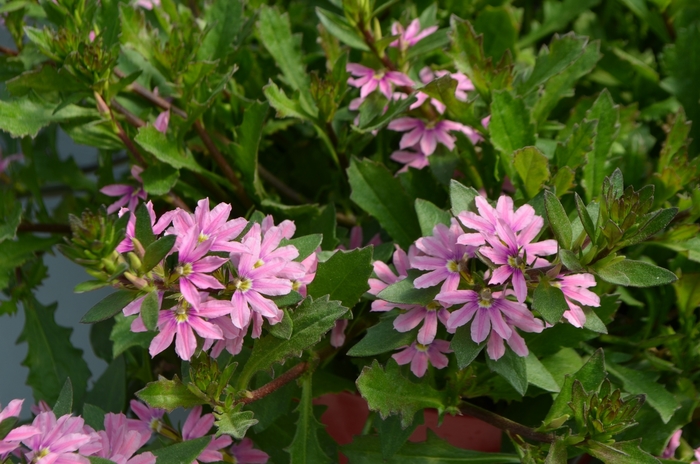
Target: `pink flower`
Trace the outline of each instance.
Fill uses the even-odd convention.
[[[158,326],[160,333],[155,336],[150,345],[149,351],[152,357],[163,351],[172,344],[173,339],[177,334],[175,351],[182,360],[189,360],[194,353],[197,346],[197,342],[194,332],[206,339],[223,339],[223,334],[221,329],[205,319],[222,316],[229,313],[231,308],[229,302],[211,299],[206,301],[208,294],[203,292],[197,295],[199,301],[195,306],[183,297],[174,308],[159,311]]]
[[[475,197],[475,204],[479,214],[468,211],[463,211],[459,213],[457,217],[462,224],[469,229],[477,231],[477,233],[468,233],[460,235],[458,239],[458,243],[468,245],[479,246],[485,244],[485,236],[494,235],[499,220],[503,220],[508,227],[514,232],[520,232],[534,221],[536,216],[534,208],[527,204],[523,205],[515,212],[512,198],[506,195],[501,195],[498,200],[496,208],[493,208],[485,198],[481,196]]]
[[[146,193],[142,186],[135,187],[127,184],[111,184],[100,189],[100,192],[106,195],[114,197],[121,197],[107,208],[107,212],[111,214],[126,206],[130,211],[135,211],[139,201],[139,199],[146,200]],[[143,181],[139,175],[144,171],[141,167],[134,165],[131,169],[131,176],[143,185]]]
[[[348,319],[340,319],[335,321],[335,325],[332,330],[331,333],[330,343],[332,347],[338,348],[342,347],[345,342],[345,331],[348,325]]]
[[[674,456],[677,449],[680,445],[680,441],[682,433],[682,429],[680,429],[673,433],[667,446],[662,453],[661,458],[666,459],[672,459]]]
[[[152,453],[146,452],[134,457],[132,457],[139,449],[149,441],[151,434],[150,430],[146,431],[136,428],[130,427],[130,420],[125,415],[121,414],[108,413],[104,419],[105,430],[96,432],[98,443],[100,448],[96,456],[114,461],[117,464],[155,464],[156,458]]]
[[[586,318],[585,314],[581,308],[576,303],[587,306],[596,307],[600,306],[600,300],[599,296],[587,289],[596,285],[595,277],[591,274],[582,274],[560,275],[554,280],[550,282],[553,287],[560,288],[564,294],[569,310],[565,311],[563,315],[573,326],[580,328],[585,324]]]
[[[57,419],[52,411],[40,413],[34,420],[31,426],[27,425],[16,428],[7,435],[4,441],[14,441],[19,440],[31,450],[25,455],[28,461],[38,464],[64,464],[73,463],[90,464],[88,459],[76,453],[78,449],[92,440],[91,436],[83,432],[85,422],[79,417],[73,417],[68,414]]]
[[[363,230],[362,226],[353,226],[350,232],[349,242],[347,248],[342,244],[337,247],[338,250],[351,250],[363,247]],[[381,238],[379,233],[377,233],[367,242],[365,246],[373,245],[376,246],[382,244]]]
[[[148,330],[145,326],[141,317],[140,311],[143,303],[147,295],[143,296],[133,301],[126,306],[122,309],[123,315],[128,317],[133,315],[138,314],[138,317],[132,321],[131,328],[130,326],[132,332],[144,332]],[[158,298],[158,307],[160,308],[162,304],[164,292],[159,290],[157,294]]]
[[[404,50],[414,45],[424,38],[438,30],[438,26],[431,26],[422,30],[419,19],[415,18],[406,29],[399,23],[397,22],[392,23],[391,32],[393,36],[399,35],[398,39],[390,43],[390,47],[395,47]]]
[[[544,327],[542,321],[536,319],[524,304],[511,301],[506,298],[505,292],[492,292],[488,287],[478,292],[471,290],[459,290],[442,292],[436,296],[436,300],[442,302],[445,306],[458,305],[464,305],[450,314],[446,324],[448,332],[454,333],[456,329],[472,321],[471,328],[471,338],[476,344],[481,343],[490,336],[488,348],[489,354],[492,359],[499,359],[504,353],[503,341],[506,340],[516,353],[522,356],[527,356],[528,352],[523,339],[512,327],[517,327],[524,331],[540,333]]]
[[[52,411],[52,409],[45,400],[41,400],[35,405],[30,406],[30,411],[36,416],[40,414],[42,412]]]
[[[426,306],[415,306],[407,312],[400,315],[394,320],[394,328],[400,332],[407,332],[415,328],[422,322],[423,324],[417,335],[417,343],[424,345],[428,345],[434,341],[437,331],[437,323],[439,319],[445,325],[450,315],[450,313],[435,300]]]
[[[428,369],[428,363],[432,364],[436,369],[441,369],[447,366],[449,361],[447,357],[444,353],[451,353],[452,351],[449,347],[449,342],[442,340],[435,340],[429,345],[424,345],[414,342],[409,346],[402,347],[400,352],[393,354],[392,357],[399,365],[411,364],[411,371],[418,377],[422,377]]]
[[[493,272],[489,284],[502,284],[510,279],[518,302],[524,302],[528,292],[525,276],[526,266],[534,263],[538,256],[555,254],[558,246],[556,240],[547,240],[540,242],[530,243],[540,231],[543,225],[543,220],[540,216],[536,216],[531,223],[517,235],[509,225],[500,218],[496,227],[496,235],[488,235],[484,237],[491,246],[480,247],[479,252],[498,266]]]
[[[307,286],[314,280],[316,273],[318,262],[318,255],[317,253],[321,251],[320,246],[319,248],[302,261],[301,264],[304,268],[304,273],[303,277],[292,280],[292,289],[300,293],[303,297],[307,297]]]
[[[202,242],[199,241],[201,234],[199,228],[195,224],[184,236],[182,242],[178,248],[179,262],[175,270],[179,275],[179,283],[180,291],[191,304],[199,303],[199,295],[197,289],[224,289],[224,285],[208,273],[216,270],[222,266],[228,259],[215,256],[205,256],[210,250],[214,239],[210,237]]]
[[[348,84],[354,87],[360,88],[360,98],[364,99],[371,93],[377,89],[389,100],[392,100],[393,89],[393,85],[410,87],[414,84],[407,76],[400,72],[396,71],[378,71],[361,65],[356,63],[348,63],[346,67],[347,71],[357,78],[348,78]]]
[[[234,445],[230,448],[230,452],[234,459],[234,462],[238,464],[266,464],[269,458],[268,454],[260,450],[254,449],[252,440],[246,437],[239,443]]]
[[[455,90],[455,99],[465,102],[467,101],[467,92],[474,90],[474,86],[467,76],[461,73],[450,73],[444,70],[433,72],[429,67],[425,67],[418,73],[423,84],[428,84],[437,78],[448,75],[457,82],[457,86]],[[410,106],[410,110],[418,108],[430,98],[427,94],[419,91],[415,95],[417,99],[415,103]],[[446,108],[444,104],[437,99],[431,98],[430,102],[440,114],[443,114]]]
[[[15,161],[20,161],[24,160],[24,158],[23,154],[14,154],[3,158],[1,152],[0,153],[0,173],[2,173],[6,171],[10,164],[11,163]]]
[[[151,10],[156,7],[160,7],[160,0],[136,0],[135,2],[135,6],[143,8],[147,10]]]
[[[172,219],[173,227],[165,233],[177,235],[176,246],[180,247],[185,235],[193,228],[197,229],[197,241],[200,243],[210,240],[210,251],[232,252],[240,250],[240,243],[232,242],[245,228],[248,222],[243,218],[228,220],[232,208],[230,204],[220,203],[210,210],[209,198],[199,200],[194,213],[189,213],[178,208],[173,212]]]
[[[150,435],[152,431],[159,432],[161,431],[164,425],[163,418],[165,411],[164,409],[152,408],[149,406],[136,400],[131,400],[130,403],[131,410],[135,413],[139,420],[133,420],[129,428],[140,430],[142,434],[147,433]]]
[[[380,261],[374,261],[373,266],[375,274],[377,278],[370,278],[368,282],[370,286],[368,293],[376,296],[383,290],[389,286],[406,278],[410,265],[410,261],[417,253],[416,245],[411,245],[408,255],[395,244],[396,249],[393,255],[392,261],[397,273],[395,274],[388,265]],[[391,303],[383,300],[376,300],[372,302],[371,311],[388,311],[394,308],[408,309],[412,309],[414,305],[404,305]]]
[[[23,429],[15,433],[10,439],[7,438],[0,440],[0,461],[4,461],[10,453],[20,446],[20,441],[39,433],[39,430],[32,426],[24,426],[14,430]],[[19,418],[19,417],[24,399],[16,399],[9,402],[9,403],[0,413],[0,423],[9,418]]]
[[[276,254],[273,250],[276,239],[265,243],[264,248],[259,224],[254,224],[244,239],[242,244],[249,250],[241,254],[231,253],[231,261],[236,269],[238,275],[232,277],[232,283],[235,288],[231,301],[233,308],[231,314],[233,324],[240,329],[247,327],[251,318],[251,309],[272,322],[281,320],[281,312],[274,302],[264,297],[263,295],[275,296],[288,294],[292,288],[292,283],[290,279],[277,277],[288,267],[290,257],[295,256],[293,251],[285,247],[280,248],[281,252]],[[267,260],[260,259],[264,254]],[[297,254],[296,248],[292,247]]]
[[[121,208],[118,214],[121,218],[125,213],[130,213],[130,217],[126,227],[125,236],[124,240],[117,246],[116,251],[124,253],[134,250],[133,238],[135,237],[136,216],[127,208]],[[156,216],[151,200],[145,204],[150,220],[152,230],[157,236],[164,231],[169,225],[176,211],[171,211],[164,214],[156,222]]]
[[[169,125],[170,113],[171,111],[167,110],[160,113],[157,117],[153,125],[158,131],[162,133],[166,133]]]
[[[230,354],[235,356],[241,352],[245,335],[248,329],[240,329],[234,326],[229,316],[224,316],[215,318],[208,321],[220,328],[223,336],[223,340],[206,339],[203,348],[203,352],[211,348],[210,356],[217,358],[225,348]]]
[[[202,406],[195,406],[190,413],[188,417],[183,425],[182,434],[183,441],[191,440],[202,437],[208,434],[215,421],[213,414],[206,414],[202,416]],[[207,446],[192,464],[196,463],[199,461],[209,463],[223,460],[223,456],[220,450],[231,445],[232,439],[227,434],[215,439],[214,436]]]
[[[414,284],[415,288],[428,288],[443,282],[442,291],[457,290],[461,277],[461,271],[465,269],[468,259],[474,256],[474,248],[458,244],[457,237],[462,232],[454,219],[450,227],[440,223],[433,228],[433,236],[420,238],[416,242],[416,246],[424,255],[414,256],[411,260],[411,266],[416,269],[425,270],[429,272],[415,279]]]
[[[402,150],[394,151],[390,156],[391,159],[405,165],[396,173],[407,172],[410,166],[420,170],[429,165],[428,157],[420,150],[420,145],[416,145],[409,150]]]
[[[455,137],[449,134],[450,131],[462,131],[464,126],[457,122],[446,120],[442,120],[435,122],[426,123],[419,119],[407,117],[403,117],[394,120],[388,125],[388,129],[401,132],[408,132],[402,136],[400,143],[400,148],[403,149],[419,144],[422,152],[427,156],[431,155],[435,151],[438,142],[443,144],[450,150],[455,149]]]

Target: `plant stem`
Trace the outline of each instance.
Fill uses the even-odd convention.
[[[16,56],[18,55],[18,51],[13,50],[9,48],[2,46],[0,46],[0,53],[10,56]]]
[[[555,435],[551,433],[544,433],[538,432],[531,428],[513,421],[504,417],[482,408],[465,402],[461,402],[460,411],[464,414],[474,417],[490,424],[502,430],[511,432],[531,440],[544,443],[553,443],[555,440]]]
[[[243,398],[239,401],[244,404],[248,404],[261,399],[272,393],[292,381],[298,378],[310,368],[310,364],[307,362],[301,362],[293,367],[289,370],[275,379],[259,388],[248,393],[246,397]]]

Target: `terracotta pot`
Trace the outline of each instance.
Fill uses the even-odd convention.
[[[501,430],[478,419],[468,416],[456,416],[446,415],[441,426],[437,425],[438,413],[433,409],[424,410],[424,425],[419,425],[409,439],[413,442],[426,441],[428,427],[439,436],[454,446],[459,448],[485,452],[499,452],[501,444]],[[344,392],[337,394],[326,394],[314,400],[314,404],[329,406],[321,417],[321,422],[327,427],[327,431],[334,440],[341,446],[352,442],[353,436],[361,433],[369,415],[369,411],[366,401],[359,395]],[[340,463],[347,462],[343,455]]]

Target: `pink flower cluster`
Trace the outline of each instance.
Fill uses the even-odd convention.
[[[250,329],[253,338],[260,337],[264,320],[273,325],[281,321],[284,314],[271,297],[286,295],[294,290],[306,296],[306,286],[313,280],[317,263],[316,253],[312,254],[301,262],[295,261],[300,252],[292,245],[281,245],[282,240],[291,238],[295,232],[295,225],[290,221],[284,221],[276,226],[269,215],[260,223],[249,223],[244,218],[229,219],[232,206],[222,203],[210,209],[208,198],[200,201],[193,214],[177,208],[157,219],[151,203],[146,204],[154,234],[176,235],[175,245],[169,254],[177,253],[177,264],[167,271],[163,265],[143,279],[142,286],[157,292],[160,310],[157,323],[158,333],[150,344],[150,352],[152,357],[165,350],[175,341],[175,351],[183,360],[189,360],[197,348],[197,335],[204,340],[204,350],[211,350],[211,355],[216,357],[225,349],[234,355],[241,351],[243,339]],[[144,296],[134,301],[122,310],[125,316],[139,315],[132,323],[132,330],[138,332],[147,330],[140,316]],[[124,240],[117,250],[138,252],[139,244],[134,240],[135,220],[129,223]]]
[[[348,63],[346,70],[354,76],[348,79],[348,84],[360,89],[360,97],[353,100],[350,105],[350,110],[357,110],[369,95],[378,89],[388,101],[406,99],[412,93],[417,99],[410,107],[414,114],[391,121],[388,126],[389,130],[405,132],[400,141],[400,149],[391,154],[392,159],[405,165],[400,171],[406,171],[410,166],[420,170],[428,165],[428,157],[434,153],[438,144],[442,144],[450,150],[454,150],[456,139],[453,132],[463,132],[474,144],[481,140],[479,133],[474,129],[461,123],[445,119],[443,115],[446,109],[446,105],[420,91],[412,79],[405,74],[395,70],[376,70],[357,63]],[[422,30],[419,19],[414,19],[407,28],[396,22],[392,27],[392,34],[399,37],[389,45],[397,48],[403,52],[437,30],[437,26],[432,26]],[[434,71],[427,66],[419,72],[420,82],[425,86],[437,78],[449,75],[457,84],[455,91],[455,99],[467,102],[467,92],[474,90],[474,86],[466,75],[459,73],[451,73],[445,70]],[[428,102],[433,108],[422,112],[418,111]],[[482,119],[482,125],[487,125],[489,118]]]
[[[117,464],[156,464],[156,456],[149,452],[137,453],[151,438],[153,432],[161,433],[171,439],[186,441],[209,435],[215,420],[213,414],[202,415],[202,409],[199,405],[191,411],[180,433],[168,427],[162,420],[164,411],[152,408],[133,400],[131,406],[138,419],[131,419],[122,414],[109,413],[105,415],[103,430],[96,431],[86,424],[82,418],[67,414],[57,418],[53,411],[45,404],[34,411],[36,415],[32,423],[14,428],[0,442],[0,461],[4,461],[10,454],[29,462],[39,464],[90,464],[88,457],[92,456],[110,460]],[[211,437],[211,441],[193,463],[217,462],[234,457],[233,463],[264,464],[268,461],[268,454],[254,448],[250,438],[233,445],[230,436]],[[19,416],[23,400],[13,400],[0,414],[0,422],[8,418]]]
[[[484,197],[475,198],[477,212],[464,211],[451,220],[450,226],[439,224],[434,227],[432,236],[420,238],[405,252],[397,247],[393,257],[394,271],[384,262],[374,262],[375,278],[369,279],[370,293],[376,296],[387,287],[407,278],[409,269],[427,271],[413,280],[413,286],[418,289],[440,287],[433,301],[428,304],[397,304],[378,299],[372,303],[372,311],[388,311],[396,309],[401,313],[394,319],[394,328],[400,332],[408,332],[420,326],[415,342],[393,356],[399,364],[411,364],[411,369],[416,376],[424,376],[429,363],[440,370],[447,365],[448,342],[436,338],[441,324],[449,334],[470,323],[471,339],[478,344],[486,342],[488,356],[496,361],[505,354],[506,344],[519,356],[528,356],[528,349],[519,331],[540,333],[545,327],[544,321],[537,319],[525,303],[532,281],[527,271],[551,265],[541,257],[558,253],[556,240],[535,241],[543,226],[543,218],[528,204],[515,209],[511,197],[500,196],[495,209]],[[595,286],[595,278],[589,274],[560,274],[550,281],[551,285],[561,289],[569,308],[563,317],[575,327],[582,327],[585,322],[585,314],[580,306],[600,306],[600,298],[588,288]],[[473,274],[476,268],[471,263],[475,258],[488,266],[481,278]]]

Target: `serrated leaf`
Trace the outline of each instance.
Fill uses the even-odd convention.
[[[640,438],[635,440],[606,444],[593,440],[587,441],[585,446],[581,446],[585,449],[593,456],[608,464],[659,464],[659,460],[639,448],[642,439]]]
[[[200,166],[188,150],[170,134],[167,135],[160,132],[153,125],[148,125],[140,128],[134,139],[143,149],[155,156],[158,160],[171,166],[177,169],[185,168],[198,173],[204,173],[204,169]]]
[[[536,60],[534,68],[526,81],[518,87],[519,92],[522,96],[533,90],[553,76],[561,72],[578,59],[583,53],[588,39],[584,37],[577,37],[572,32],[563,36],[555,36],[548,46],[542,46]]]
[[[212,440],[211,436],[206,436],[174,444],[152,451],[156,457],[158,463],[179,464],[191,464],[202,452]]]
[[[69,377],[67,378],[52,409],[57,418],[67,414],[71,414],[73,409],[73,391],[72,384]]]
[[[153,268],[161,262],[172,249],[175,243],[177,236],[175,235],[167,235],[147,245],[142,261],[141,272],[144,273],[150,272]]]
[[[150,331],[155,331],[158,321],[160,306],[159,296],[157,291],[152,291],[145,296],[141,304],[140,313],[145,327]]]
[[[9,191],[0,192],[0,242],[13,239],[16,237],[16,233],[21,221],[23,209],[22,203],[16,199],[13,193]]]
[[[343,306],[351,308],[369,288],[368,280],[373,269],[371,263],[372,251],[370,247],[348,251],[340,250],[325,262],[320,262],[317,267],[316,275],[313,281],[307,288],[308,295],[318,298],[328,294],[331,300],[339,300]]]
[[[454,352],[457,359],[459,368],[463,369],[469,365],[478,355],[486,345],[485,343],[478,344],[472,340],[470,327],[466,326],[462,326],[457,329],[450,343],[450,347]]]
[[[515,178],[516,174],[513,164],[513,152],[518,149],[535,145],[536,141],[534,125],[531,120],[529,110],[522,99],[506,91],[493,92],[493,99],[491,105],[491,119],[489,123],[489,131],[492,143],[503,155],[501,162],[505,170],[511,178]]]
[[[452,213],[456,216],[463,211],[470,211],[475,209],[475,198],[480,194],[472,187],[467,187],[455,180],[450,180],[450,198]]]
[[[518,45],[521,49],[529,46],[541,39],[557,31],[562,29],[570,22],[577,18],[582,13],[600,3],[600,0],[564,0],[561,2],[554,2],[548,3],[548,7],[545,11],[544,21],[540,24],[538,28],[533,30],[519,41]]]
[[[584,167],[583,184],[586,195],[586,200],[589,202],[598,195],[603,184],[603,180],[608,173],[607,162],[613,144],[617,137],[619,130],[619,107],[615,105],[609,92],[605,88],[586,115],[586,121],[598,120],[597,131],[593,144],[593,150],[588,153],[587,162]]]
[[[89,118],[100,119],[96,110],[79,107],[75,105],[69,105],[54,114],[55,104],[42,100],[33,93],[23,97],[8,101],[0,101],[0,129],[9,133],[14,137],[20,137],[29,136],[35,138],[40,129],[54,122],[61,122],[79,118]]]
[[[298,250],[299,254],[295,261],[301,262],[313,253],[320,246],[323,239],[323,234],[313,234],[295,238],[290,240],[284,239],[280,242],[280,246],[292,245]]]
[[[371,366],[365,366],[356,382],[358,389],[367,402],[370,410],[378,411],[383,419],[393,414],[401,414],[403,427],[408,427],[413,421],[413,417],[417,411],[427,408],[435,408],[441,414],[446,406],[446,400],[444,392],[436,390],[423,379],[420,383],[415,383],[403,376],[398,365],[394,360],[390,358],[384,370],[375,359]]]
[[[269,299],[274,301],[277,306],[281,308],[281,307],[294,305],[298,303],[304,299],[304,298],[299,292],[295,291],[291,291],[291,292],[285,295],[279,296],[274,296]]]
[[[364,210],[375,218],[396,242],[406,250],[420,235],[420,229],[413,205],[413,201],[405,192],[399,181],[382,165],[368,159],[358,160],[353,158],[347,172],[350,185],[352,189],[351,199]]]
[[[642,261],[624,259],[595,270],[597,275],[605,281],[619,285],[637,287],[648,287],[672,283],[676,281],[677,277],[673,272],[658,266]]]
[[[214,61],[223,58],[233,51],[233,45],[236,38],[240,33],[244,23],[243,12],[243,2],[239,0],[213,1],[205,10],[204,17],[208,25],[213,23],[213,26],[208,32],[197,50],[197,59],[204,61]]]
[[[246,107],[243,116],[243,121],[240,127],[237,128],[238,139],[238,143],[233,145],[233,152],[235,161],[235,165],[241,172],[244,187],[249,194],[258,201],[266,196],[264,189],[259,177],[258,168],[258,158],[259,146],[262,135],[265,119],[270,106],[268,102],[259,102],[255,101]]]
[[[514,152],[514,167],[520,178],[527,199],[533,198],[541,191],[543,186],[550,179],[549,164],[547,158],[536,147],[527,147]]]
[[[152,407],[165,409],[171,411],[178,407],[189,408],[199,405],[204,404],[205,400],[193,394],[183,382],[175,375],[172,381],[161,376],[157,381],[150,382],[142,389],[136,392],[137,397]]]
[[[158,196],[167,194],[174,186],[178,180],[179,176],[179,170],[176,169],[168,164],[161,163],[148,166],[141,174],[143,181],[144,190],[151,195]]]
[[[558,144],[554,154],[556,163],[559,168],[568,167],[575,170],[586,162],[586,156],[592,150],[598,124],[597,120],[592,121],[584,121],[579,125],[575,125],[571,136],[562,144]]]
[[[216,437],[226,434],[231,436],[236,439],[240,440],[244,438],[248,429],[258,423],[258,420],[254,419],[254,413],[251,411],[241,411],[239,406],[237,406],[230,411],[221,413],[215,411],[214,414],[216,418],[215,424],[217,427]]]
[[[551,285],[546,281],[541,281],[538,285],[534,292],[532,305],[533,309],[537,310],[548,323],[555,324],[559,322],[564,312],[569,309],[563,293],[561,289]]]
[[[357,49],[364,51],[370,51],[363,39],[353,27],[349,24],[345,18],[336,14],[319,7],[316,7],[315,11],[321,23],[330,33],[342,42],[351,47]]]
[[[525,358],[519,356],[507,348],[505,354],[498,360],[494,360],[487,356],[486,363],[490,370],[497,373],[503,377],[520,395],[524,395],[528,385],[527,376],[526,363]]]
[[[544,198],[544,202],[548,221],[561,248],[570,249],[572,244],[572,232],[571,223],[560,201],[554,194],[549,191],[545,191]]]
[[[284,315],[282,320],[276,324],[270,325],[269,330],[270,334],[271,334],[278,338],[289,340],[293,332],[293,323],[291,319],[289,311],[286,309],[282,309]]]
[[[366,356],[373,356],[391,351],[404,346],[409,345],[414,341],[417,334],[415,330],[407,332],[398,332],[394,327],[394,321],[398,315],[391,315],[381,319],[379,323],[369,328],[365,336],[347,352],[347,356],[355,356],[359,357]]]
[[[118,313],[126,306],[138,297],[139,293],[125,290],[119,290],[109,295],[96,304],[81,318],[81,323],[93,323],[108,319]]]
[[[292,314],[292,319],[294,330],[289,341],[268,335],[256,340],[251,355],[242,370],[237,383],[239,389],[245,389],[256,372],[270,368],[274,363],[278,363],[291,356],[299,356],[302,351],[316,344],[324,334],[335,326],[335,321],[349,311],[337,301],[330,301],[328,296],[321,297],[315,300],[309,295]]]
[[[295,411],[299,413],[299,418],[296,424],[295,435],[290,445],[285,449],[290,455],[290,464],[320,463],[320,464],[333,462],[324,451],[319,441],[318,434],[324,427],[316,418],[314,415],[312,399],[312,376],[305,376],[301,382],[302,391],[298,407]]]
[[[391,459],[396,453],[406,442],[420,424],[424,422],[423,411],[418,411],[417,416],[412,425],[406,428],[402,427],[401,418],[397,415],[393,415],[383,420],[377,418],[375,424],[380,438],[382,457],[386,460]]]
[[[439,208],[429,201],[418,198],[415,201],[415,208],[416,212],[423,236],[427,236],[432,235],[434,226],[438,224],[443,224],[449,227],[451,218],[449,213]]]

